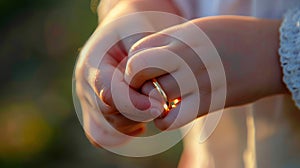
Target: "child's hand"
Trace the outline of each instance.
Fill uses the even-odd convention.
[[[284,93],[286,90],[281,80],[282,75],[277,53],[279,40],[278,35],[278,29],[281,21],[264,20],[260,20],[249,17],[245,17],[223,16],[224,17],[211,17],[194,20],[190,22],[167,29],[159,33],[151,35],[139,41],[131,48],[130,57],[127,64],[125,76],[125,80],[135,88],[139,88],[145,83],[142,90],[146,93],[154,87],[146,81],[156,77],[170,99],[181,97],[183,103],[187,104],[181,110],[183,114],[178,114],[179,108],[172,109],[168,115],[163,119],[159,118],[154,121],[159,129],[170,129],[177,128],[195,119],[194,112],[198,117],[210,112],[211,96],[221,94],[227,90],[225,107],[240,105],[254,101],[260,98],[274,94]],[[191,23],[195,24],[203,30],[214,44],[221,58],[224,68],[226,76],[225,83],[221,72],[209,77],[208,72],[216,72],[218,64],[212,60],[204,65],[202,61],[196,58],[207,59],[213,58],[217,55],[212,50],[206,47],[208,42],[205,38],[197,36],[192,29]],[[198,104],[197,94],[200,94],[200,106],[196,112],[194,106]],[[143,70],[145,67],[153,67],[164,68],[165,71],[158,69]],[[192,70],[196,78],[196,82],[193,81],[188,69]],[[178,80],[182,87],[180,91],[175,81],[171,76]],[[170,37],[174,35],[181,37],[180,41]],[[211,78],[213,78],[216,87],[211,87]],[[198,57],[191,49],[202,54]],[[219,107],[215,107],[211,110],[216,110],[222,108],[221,103]],[[181,58],[189,67],[183,66]]]

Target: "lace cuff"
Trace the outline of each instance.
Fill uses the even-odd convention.
[[[283,80],[292,94],[292,97],[296,104],[299,109],[300,109],[300,8],[296,8],[290,10],[285,14],[284,19],[280,28],[280,46],[279,53],[280,57],[281,65],[283,69]]]

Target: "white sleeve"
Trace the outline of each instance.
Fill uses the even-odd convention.
[[[294,101],[299,109],[300,109],[300,8],[296,8],[288,11],[285,15],[284,19],[280,28],[280,47],[279,52],[281,64],[283,71],[283,80],[287,87],[291,93]]]

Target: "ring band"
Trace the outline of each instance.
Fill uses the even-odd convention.
[[[165,102],[164,107],[165,111],[160,117],[162,118],[166,116],[171,109],[176,107],[176,105],[180,102],[180,98],[178,98],[172,101],[169,101],[165,92],[157,80],[155,79],[156,78],[152,79],[152,82],[158,92],[160,93],[163,98]]]
[[[162,88],[161,86],[156,79],[152,79],[152,81],[157,91],[161,94],[163,98],[166,103],[167,105],[168,103],[168,99],[166,94]]]

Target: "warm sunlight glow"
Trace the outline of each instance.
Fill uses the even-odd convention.
[[[167,112],[171,110],[172,108],[176,108],[177,105],[180,101],[180,99],[176,99],[172,101],[171,100],[168,104],[164,104],[164,108],[166,112],[167,110]]]
[[[170,109],[167,104],[164,104],[163,106],[165,110],[165,111],[169,111]]]
[[[180,99],[176,99],[173,101],[174,105],[178,104],[180,101]],[[176,106],[175,105],[175,107],[176,107]]]

